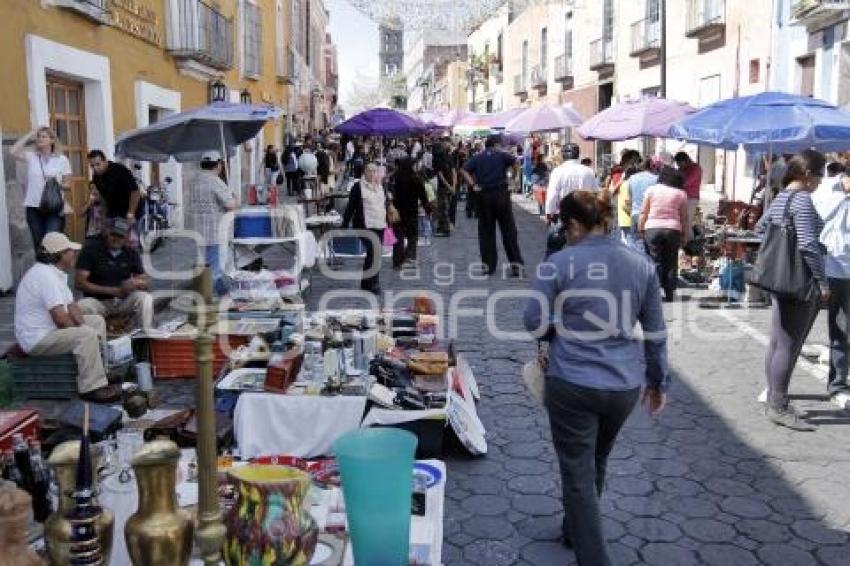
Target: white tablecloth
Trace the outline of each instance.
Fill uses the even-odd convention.
[[[240,396],[235,409],[234,430],[242,459],[247,459],[262,455],[288,455],[308,458],[332,454],[332,443],[344,433],[359,429],[366,405],[366,396],[337,396],[331,397],[304,395],[284,395],[268,393],[245,393]]]

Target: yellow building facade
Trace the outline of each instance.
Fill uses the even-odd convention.
[[[75,172],[71,203],[76,212],[85,204],[90,173],[84,156],[90,149],[100,149],[111,157],[115,139],[122,133],[152,123],[172,113],[210,103],[212,86],[217,80],[226,87],[225,98],[231,101],[245,100],[276,105],[286,110],[294,71],[289,40],[294,26],[291,0],[1,0],[0,11],[0,77],[0,126],[6,144],[39,126],[49,125],[58,133]],[[281,146],[286,120],[268,125],[254,143],[240,150],[232,165],[232,185],[238,189],[258,179],[264,144]],[[182,203],[181,166],[173,163],[156,166],[144,165],[141,174],[146,182],[154,183],[169,175],[174,180],[171,197],[177,208]],[[21,191],[6,190],[9,222],[17,221],[21,203],[14,201]],[[83,235],[84,223],[79,213],[68,219],[68,233],[78,238]],[[9,169],[7,160],[6,184],[15,185],[20,172]]]

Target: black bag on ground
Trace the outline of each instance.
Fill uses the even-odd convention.
[[[798,246],[797,232],[789,209],[796,193],[790,193],[780,223],[768,222],[755,264],[748,273],[747,282],[781,298],[807,301],[814,298],[816,289],[814,279],[810,269],[806,263]]]

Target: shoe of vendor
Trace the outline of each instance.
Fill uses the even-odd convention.
[[[86,401],[100,404],[115,403],[121,399],[121,389],[114,385],[108,385],[80,395],[80,398]]]

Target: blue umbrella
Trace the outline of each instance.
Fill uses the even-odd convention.
[[[725,100],[708,106],[685,118],[671,127],[669,136],[693,143],[734,150],[741,146],[750,152],[794,152],[809,148],[814,148],[823,151],[836,151],[850,149],[850,114],[824,101],[780,92],[765,92],[756,95]]]
[[[386,108],[375,108],[360,113],[347,120],[333,129],[342,134],[361,136],[403,136],[424,133],[429,130],[429,126],[417,118],[404,112]]]
[[[115,154],[119,157],[143,161],[166,162],[172,157],[179,162],[199,161],[204,151],[219,150],[223,155],[232,153],[233,148],[255,137],[267,121],[278,118],[282,110],[272,106],[239,104],[226,102],[216,102],[206,106],[171,115],[149,126],[122,134],[116,143]]]

